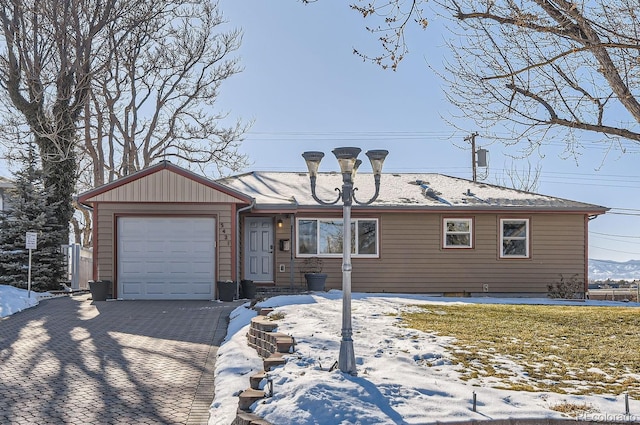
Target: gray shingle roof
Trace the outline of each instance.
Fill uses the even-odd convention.
[[[596,205],[502,187],[434,173],[410,173],[392,174],[382,174],[380,193],[372,207],[393,209],[450,210],[495,210],[502,209],[511,211],[524,210],[544,210],[581,211],[597,214],[604,213],[608,208]],[[255,199],[257,209],[284,208],[318,208],[319,204],[311,197],[308,173],[288,172],[261,172],[257,171],[217,180],[217,182],[243,193]],[[334,201],[338,195],[334,188],[342,187],[342,176],[338,173],[319,173],[317,181],[317,193],[320,198],[327,201]],[[366,202],[374,193],[374,180],[371,173],[360,173],[355,177],[356,198]]]

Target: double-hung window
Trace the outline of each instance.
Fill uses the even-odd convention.
[[[473,220],[470,218],[443,218],[443,248],[473,248]]]
[[[309,218],[302,218],[297,220],[297,252],[300,257],[309,256],[338,257],[342,255],[343,245],[344,224],[342,219],[325,218],[321,219]],[[379,257],[378,248],[379,244],[378,235],[378,219],[351,219],[351,252],[353,256],[366,257]]]
[[[520,219],[504,218],[500,220],[500,258],[529,258],[529,219]]]

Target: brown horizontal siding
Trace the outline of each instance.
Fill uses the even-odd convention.
[[[295,245],[292,240],[291,231],[291,219],[287,216],[277,216],[275,220],[279,219],[283,220],[283,225],[280,229],[275,225],[275,254],[274,277],[275,281],[286,282],[286,285],[290,284],[291,276],[291,255],[295,249]],[[290,240],[290,251],[280,251],[279,240]],[[294,272],[294,286],[298,286],[302,285],[302,282],[295,280],[300,274]],[[280,265],[284,265],[284,271],[280,272]]]
[[[98,233],[97,244],[97,254],[96,259],[98,271],[96,278],[116,281],[116,248],[115,225],[117,216],[216,216],[217,234],[217,247],[216,272],[219,280],[232,279],[233,274],[232,253],[233,245],[232,222],[235,218],[232,213],[231,206],[227,204],[181,204],[177,203],[165,204],[141,203],[100,203],[98,207],[97,228]]]
[[[235,273],[234,266],[232,262],[233,256],[232,252],[233,248],[233,242],[235,235],[232,231],[233,228],[232,224],[235,219],[235,214],[233,216],[230,205],[213,205],[204,208],[214,214],[217,214],[218,218],[217,224],[218,228],[217,233],[217,252],[218,256],[217,269],[218,280],[231,280]],[[197,214],[195,211],[193,214]]]
[[[442,249],[442,214],[414,214],[388,213],[380,216],[380,259],[353,258],[352,286],[354,291],[373,292],[482,292],[484,284],[489,284],[489,292],[546,292],[548,284],[558,281],[561,276],[569,278],[575,275],[580,279],[584,280],[585,254],[584,215],[579,214],[542,214],[516,215],[474,214],[474,249]],[[499,259],[499,220],[501,218],[530,218],[530,259]],[[327,287],[339,289],[341,285],[341,258],[326,258],[324,262],[324,271],[328,274]],[[296,273],[302,264],[302,259],[296,259]]]

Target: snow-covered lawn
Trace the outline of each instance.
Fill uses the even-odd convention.
[[[282,296],[265,300],[257,306],[276,308],[278,331],[295,336],[296,348],[285,365],[270,372],[275,396],[253,404],[254,412],[274,424],[415,424],[513,418],[567,418],[559,410],[583,409],[578,419],[618,421],[640,420],[640,401],[629,400],[630,415],[625,416],[625,397],[605,394],[579,396],[546,392],[512,391],[492,388],[481,380],[473,380],[475,385],[460,378],[459,365],[452,364],[448,349],[454,339],[396,325],[401,322],[400,314],[422,304],[468,303],[607,305],[640,308],[639,304],[586,301],[571,303],[544,299],[440,298],[392,294],[353,294],[353,335],[358,371],[357,377],[346,375],[337,370],[328,371],[337,359],[339,349],[342,303],[340,290],[308,295]],[[246,336],[249,320],[257,314],[247,304],[233,311],[227,337],[219,350],[216,368],[216,392],[211,412],[210,425],[229,425],[235,416],[238,400],[237,395],[249,386],[249,377],[262,369],[262,362],[254,350],[248,347]],[[522,368],[505,358],[504,365],[510,374],[523,374]],[[476,397],[476,412],[472,411],[474,392]]]
[[[337,370],[328,371],[338,357],[342,304],[340,291],[307,295],[273,297],[259,304],[263,307],[276,307],[278,331],[296,337],[296,352],[291,354],[286,365],[269,373],[274,385],[274,396],[254,404],[254,412],[275,424],[415,424],[513,418],[563,418],[562,413],[553,408],[582,408],[589,411],[578,418],[600,421],[640,421],[640,400],[629,400],[630,415],[625,415],[625,397],[604,394],[580,396],[543,392],[523,392],[495,389],[481,383],[474,385],[461,379],[458,367],[451,362],[447,351],[454,339],[399,326],[401,313],[415,309],[414,305],[451,303],[570,304],[547,300],[476,298],[472,299],[432,298],[413,295],[383,294],[353,294],[353,327],[358,376],[345,375]],[[249,386],[249,377],[262,369],[262,359],[247,344],[246,334],[250,320],[257,314],[247,304],[233,311],[225,341],[219,350],[216,364],[215,397],[211,410],[210,425],[229,425],[235,416],[238,403],[237,395]],[[39,304],[38,299],[52,295],[32,292],[29,298],[26,290],[0,285],[0,318]],[[590,302],[573,305],[602,305],[640,307],[639,303]],[[509,373],[523,373],[515,363]],[[477,401],[475,413],[473,409],[473,393]],[[505,368],[510,360],[504,359]]]

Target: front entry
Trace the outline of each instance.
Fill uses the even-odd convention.
[[[273,266],[274,262],[274,236],[273,219],[269,217],[247,217],[245,220],[244,245],[244,278],[258,282],[274,282]]]

